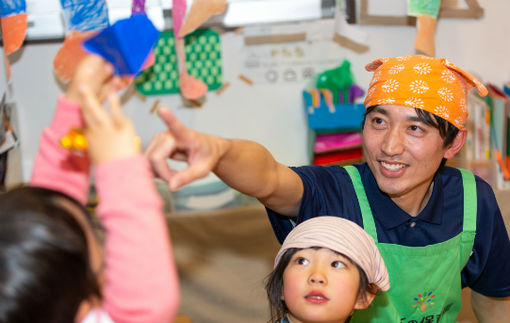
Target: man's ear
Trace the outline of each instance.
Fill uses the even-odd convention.
[[[444,155],[444,158],[449,159],[454,157],[461,149],[464,145],[467,139],[467,130],[465,129],[459,131],[453,141],[450,145],[446,151]]]
[[[365,297],[364,298],[362,294],[359,295],[354,307],[354,309],[358,310],[359,309],[364,309],[368,307],[371,303],[376,295],[367,291],[363,293]]]

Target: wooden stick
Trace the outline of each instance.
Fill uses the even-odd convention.
[[[216,90],[216,94],[219,95],[223,92],[230,86],[230,82],[227,82],[223,84],[220,88]]]
[[[150,112],[151,114],[155,112],[159,108],[160,102],[160,100],[158,99],[156,99],[153,104],[150,110]]]
[[[254,82],[242,74],[239,74],[239,79],[250,85],[253,85],[254,83]]]

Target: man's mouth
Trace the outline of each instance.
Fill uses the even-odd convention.
[[[382,161],[380,161],[380,164],[386,169],[390,171],[396,171],[401,169],[407,167],[407,165],[400,163],[390,163]]]

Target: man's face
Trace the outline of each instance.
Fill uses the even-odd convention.
[[[377,107],[366,116],[363,132],[363,149],[364,157],[374,176],[380,189],[391,197],[398,205],[400,201],[415,201],[420,204],[443,158],[452,158],[455,154],[450,147],[443,147],[444,141],[440,134],[438,129],[419,121],[418,117],[414,108],[397,105],[382,105]]]

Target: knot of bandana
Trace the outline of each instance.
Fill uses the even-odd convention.
[[[409,106],[427,111],[448,121],[459,129],[463,129],[468,115],[466,97],[468,90],[475,86],[480,96],[485,96],[488,92],[484,85],[469,74],[458,67],[445,58],[436,58],[420,55],[409,55],[407,56],[377,59],[366,65],[366,71],[375,71],[366,96],[364,104],[366,108],[377,105],[386,104]]]
[[[319,216],[307,220],[299,224],[288,234],[275,258],[274,267],[276,267],[286,250],[293,248],[299,248],[303,249],[307,248],[316,247],[327,248],[346,256],[363,269],[370,283],[376,284],[380,290],[385,291],[389,289],[390,285],[387,269],[372,237],[367,233],[357,224],[349,220],[343,218],[332,216]]]

